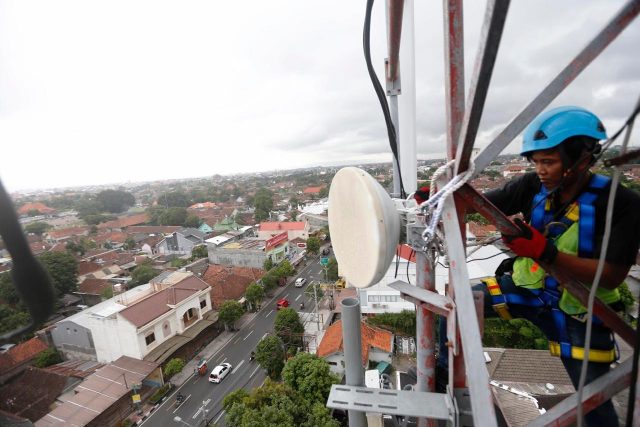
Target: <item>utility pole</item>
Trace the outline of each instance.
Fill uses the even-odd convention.
[[[317,289],[317,284],[314,284],[313,288],[314,292],[315,308],[316,320],[318,332],[320,329],[319,317],[318,308]]]

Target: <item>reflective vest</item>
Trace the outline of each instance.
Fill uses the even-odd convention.
[[[531,218],[531,225],[549,238],[554,240],[555,245],[562,253],[588,258],[594,258],[595,242],[595,209],[594,204],[599,192],[607,186],[610,181],[608,177],[600,175],[593,175],[586,190],[571,204],[562,218],[554,222],[547,190],[542,185],[540,192],[534,197]],[[530,290],[544,289],[544,301],[553,306],[553,299],[557,298],[557,306],[564,312],[570,315],[583,314],[588,310],[573,296],[567,290],[563,290],[561,296],[557,290],[558,282],[551,276],[546,274],[543,268],[531,258],[518,257],[514,262],[512,278],[515,284]],[[621,300],[617,289],[606,289],[600,286],[596,295],[607,304],[611,304]]]

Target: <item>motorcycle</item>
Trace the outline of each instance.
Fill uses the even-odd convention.
[[[304,308],[304,302],[301,302],[300,305],[300,310],[303,310]]]
[[[184,401],[184,396],[182,394],[178,393],[178,395],[176,397],[175,406],[176,408],[180,406]]]
[[[255,353],[253,352],[251,352],[249,359],[250,362],[254,360],[255,358]]]

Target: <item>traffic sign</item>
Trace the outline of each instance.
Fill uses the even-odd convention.
[[[329,261],[328,257],[321,257],[320,262],[321,265],[326,266],[328,265],[328,261]]]

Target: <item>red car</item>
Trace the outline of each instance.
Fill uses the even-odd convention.
[[[287,299],[283,298],[278,301],[277,302],[277,310],[288,307],[289,306],[289,302]]]

